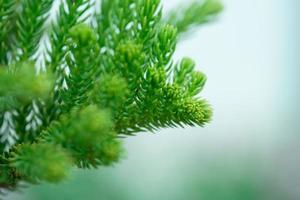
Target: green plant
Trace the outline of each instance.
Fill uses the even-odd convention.
[[[188,125],[192,126],[197,125],[201,126],[210,121],[212,113],[211,108],[207,102],[198,96],[204,86],[206,78],[203,73],[195,71],[195,64],[190,58],[184,58],[175,65],[172,58],[179,36],[193,26],[209,21],[223,8],[216,0],[208,0],[192,4],[181,13],[173,12],[165,19],[162,18],[162,8],[160,0],[102,0],[100,7],[95,0],[62,1],[38,0],[0,0],[0,148],[2,152],[0,159],[1,168],[0,177],[0,186],[13,189],[20,180],[31,182],[57,182],[65,178],[69,169],[74,165],[83,168],[97,167],[103,165],[110,165],[119,161],[123,151],[121,138],[143,131],[154,131],[160,128]],[[55,11],[56,4],[59,8]]]

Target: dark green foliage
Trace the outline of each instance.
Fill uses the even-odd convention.
[[[8,61],[8,54],[11,53],[11,49],[12,45],[11,43],[12,37],[11,33],[15,23],[15,15],[16,15],[14,11],[16,8],[16,1],[12,0],[0,0],[0,50],[0,65],[6,64]]]
[[[60,5],[59,10],[58,16],[58,21],[53,27],[53,31],[51,35],[52,44],[51,59],[51,63],[52,69],[57,70],[59,70],[60,65],[61,65],[63,60],[62,60],[67,52],[64,48],[66,44],[66,42],[69,36],[69,31],[77,22],[79,18],[85,11],[88,7],[88,0],[79,0],[75,2],[76,1],[70,0],[66,0],[68,10],[66,10],[64,5],[62,4]],[[81,6],[83,6],[86,8],[81,11],[78,11]]]
[[[67,47],[69,51],[65,58],[70,71],[70,76],[65,79],[68,89],[63,91],[62,94],[63,104],[65,104],[65,107],[69,108],[73,106],[79,106],[86,101],[87,97],[87,93],[92,87],[92,85],[95,80],[95,73],[97,68],[99,64],[97,57],[100,49],[97,43],[96,35],[91,28],[84,24],[80,24],[70,29],[70,36]]]
[[[40,1],[34,0],[14,1],[0,0],[0,134],[1,162],[0,185],[9,188],[14,186],[21,180],[33,182],[47,181],[56,182],[64,179],[71,165],[81,168],[99,167],[114,164],[122,158],[123,152],[121,137],[135,134],[142,131],[154,131],[160,128],[168,127],[204,125],[211,120],[212,110],[208,103],[198,95],[205,85],[206,77],[203,73],[195,71],[195,64],[190,58],[184,58],[175,65],[172,59],[178,40],[178,35],[185,31],[192,25],[204,23],[221,10],[220,4],[209,0],[194,4],[182,14],[171,14],[167,23],[162,20],[162,7],[159,0],[102,0],[100,13],[87,14],[93,5],[89,0],[66,0],[64,5],[60,3],[56,21],[46,21],[50,16],[53,1],[46,0]],[[47,71],[39,70],[37,52],[42,45],[46,46],[46,50],[43,54]],[[41,41],[44,36],[50,40],[45,45]],[[89,23],[92,16],[93,26]]]
[[[32,56],[38,46],[39,40],[43,32],[43,27],[45,20],[47,17],[47,13],[51,7],[53,0],[22,0],[17,7],[16,34],[15,42],[16,46],[15,53],[21,55],[15,55],[18,57],[15,59],[25,60]]]

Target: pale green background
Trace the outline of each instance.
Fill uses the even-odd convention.
[[[217,22],[199,29],[180,44],[176,53],[176,61],[183,56],[189,56],[197,61],[198,69],[206,73],[209,78],[203,95],[210,101],[214,108],[214,118],[211,124],[203,128],[171,129],[161,131],[156,134],[142,134],[126,139],[127,157],[122,163],[111,168],[94,171],[76,171],[70,180],[60,185],[33,186],[19,194],[11,194],[6,198],[20,200],[59,199],[68,200],[78,199],[101,200],[204,200],[279,200],[300,199],[300,169],[299,112],[299,64],[300,38],[299,20],[300,0],[224,0],[225,10]],[[183,1],[177,0],[164,0],[166,10]]]

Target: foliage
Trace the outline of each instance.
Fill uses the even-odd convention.
[[[196,25],[200,25],[208,22],[215,19],[217,14],[221,11],[223,10],[223,5],[217,0],[207,0],[202,3],[199,4],[196,0],[191,4],[185,7],[184,10],[183,14],[178,14],[177,10],[175,10],[169,14],[168,19],[168,23],[172,24],[172,25],[176,26],[179,33],[183,33],[194,27]]]
[[[160,0],[102,0],[99,8],[94,0],[63,1],[35,0],[0,0],[0,122],[1,161],[0,186],[11,188],[22,180],[33,182],[58,182],[65,178],[70,167],[75,165],[80,168],[95,167],[114,164],[122,158],[123,150],[121,138],[143,131],[154,131],[160,128],[168,127],[204,125],[211,120],[212,111],[208,103],[198,95],[204,87],[207,78],[203,73],[195,71],[195,63],[189,58],[184,58],[175,65],[172,59],[178,40],[178,36],[192,26],[206,22],[221,10],[220,2],[208,0],[195,3],[181,13],[173,11],[166,19],[162,19],[162,8]],[[58,5],[58,10],[53,9]]]

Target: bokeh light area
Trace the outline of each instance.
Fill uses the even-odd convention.
[[[300,69],[300,33],[299,18],[300,0],[223,0],[225,10],[216,22],[202,27],[191,33],[179,44],[175,57],[176,61],[185,56],[193,58],[197,63],[198,68],[208,76],[208,81],[202,96],[209,100],[214,109],[214,117],[211,123],[203,128],[169,129],[160,131],[156,134],[144,133],[126,139],[127,157],[114,167],[88,171],[74,170],[70,180],[58,185],[31,186],[18,193],[9,194],[7,198],[17,200],[87,200],[235,200],[300,200],[300,139],[299,135],[300,125],[299,121],[300,105],[299,77]],[[182,0],[163,0],[165,12],[187,2]]]

